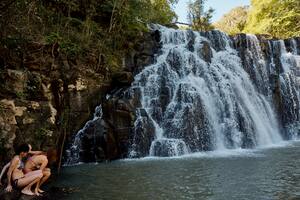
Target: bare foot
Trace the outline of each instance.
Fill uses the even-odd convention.
[[[41,196],[43,195],[39,193],[38,189],[35,189],[34,192],[36,196]]]
[[[38,189],[39,194],[40,193],[43,193],[46,192],[40,189]]]
[[[44,196],[38,192],[35,192],[35,195],[38,196]]]
[[[21,193],[32,196],[33,195],[35,195],[32,191],[27,189],[23,189],[21,192]]]

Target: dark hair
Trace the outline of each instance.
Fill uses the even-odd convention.
[[[29,151],[29,145],[25,143],[23,144],[22,144],[19,146],[18,147],[16,150],[16,154],[18,155],[22,152],[28,153]]]

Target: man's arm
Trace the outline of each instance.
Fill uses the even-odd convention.
[[[0,185],[2,185],[1,181],[4,174],[7,169],[10,165],[10,162],[6,164],[3,168],[0,175]]]
[[[45,152],[41,151],[29,151],[28,153],[32,155],[38,155],[47,154]]]
[[[47,154],[45,152],[41,151],[32,151],[32,146],[29,144],[28,143],[29,148],[29,152],[28,153],[32,155],[36,155]]]

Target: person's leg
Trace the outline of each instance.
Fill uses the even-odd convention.
[[[37,183],[35,190],[36,194],[38,192],[45,192],[40,189],[40,185],[47,180],[49,177],[50,176],[48,172],[44,173],[44,171],[48,163],[48,160],[46,156],[44,155],[39,155],[34,158],[35,163],[37,163],[41,166],[40,167],[39,169],[43,171],[43,176],[48,175],[47,177],[42,177],[44,178],[43,182],[42,181],[41,183],[42,179]]]
[[[50,168],[45,168],[43,171],[43,178],[40,180],[38,188],[38,192],[42,192],[40,193],[44,192],[44,191],[40,189],[41,185],[47,180],[48,180],[49,176],[50,178],[51,172]]]
[[[36,183],[41,179],[43,175],[41,171],[39,170],[37,170],[41,172],[37,173],[33,173],[32,175],[28,175],[24,177],[19,179],[17,185],[19,188],[23,188],[21,192],[24,194],[28,195],[32,195],[36,194],[31,191],[31,186]],[[37,192],[36,195],[39,195]]]
[[[40,195],[39,192],[40,188],[39,190],[40,182],[41,180],[44,175],[43,176],[43,171],[41,170],[35,170],[30,172],[29,172],[25,174],[25,176],[29,176],[38,175],[42,174],[42,177],[36,182],[36,186],[34,190],[34,193],[39,196]],[[42,190],[41,192],[43,192]]]

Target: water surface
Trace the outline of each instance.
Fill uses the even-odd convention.
[[[252,151],[246,151],[239,150],[235,151],[204,153],[178,158],[162,158],[164,159],[151,158],[136,160],[122,160],[109,163],[91,164],[86,164],[70,167],[65,167],[59,179],[55,184],[60,187],[72,187],[77,190],[64,199],[96,200],[97,199],[126,199],[130,200],[153,199],[157,200],[162,199],[186,199],[219,200],[248,200],[300,199],[300,142],[294,142],[286,146]]]

